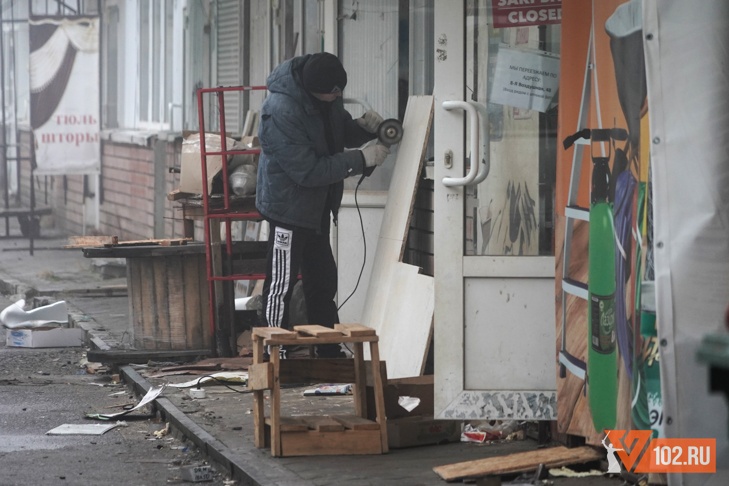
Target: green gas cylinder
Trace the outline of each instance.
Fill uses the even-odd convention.
[[[587,361],[588,399],[594,427],[598,432],[614,428],[616,424],[618,383],[617,378],[618,357],[616,348],[615,303],[616,280],[615,273],[615,241],[612,203],[609,199],[610,173],[607,158],[593,158],[593,168],[590,211],[588,273],[588,357]]]

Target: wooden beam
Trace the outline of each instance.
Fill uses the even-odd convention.
[[[193,238],[159,239],[132,240],[120,241],[118,236],[70,236],[67,244],[62,247],[66,248],[113,247],[144,246],[172,246],[185,245]]]
[[[320,325],[296,325],[293,329],[301,334],[317,337],[341,337],[343,336],[342,332]]]
[[[541,449],[513,454],[457,463],[434,467],[433,471],[446,481],[453,481],[527,472],[535,470],[542,464],[550,468],[597,461],[605,458],[605,452],[588,446],[570,449],[563,446]]]
[[[209,357],[212,351],[208,349],[199,349],[197,350],[166,350],[162,351],[148,350],[89,350],[87,353],[87,359],[91,362],[99,362],[113,364],[143,364],[149,361],[182,361],[180,362],[195,361],[202,357]]]
[[[118,236],[70,236],[67,243],[63,248],[81,248],[95,246],[103,246],[111,244],[118,244]]]
[[[270,363],[259,363],[251,364],[248,369],[249,373],[248,388],[251,390],[269,390],[273,388],[274,380],[272,364]]]

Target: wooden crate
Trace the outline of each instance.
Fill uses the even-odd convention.
[[[205,264],[205,252],[200,253],[174,254],[144,257],[127,257],[127,278],[129,297],[129,312],[132,323],[134,347],[143,350],[164,350],[207,349],[211,347],[211,333],[209,327],[209,298]]]
[[[280,436],[281,457],[320,455],[359,455],[378,454],[382,453],[380,428],[377,422],[361,418],[355,415],[336,416],[281,417]],[[270,417],[266,417],[266,446],[270,448],[271,421]]]

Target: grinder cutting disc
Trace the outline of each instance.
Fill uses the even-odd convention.
[[[377,133],[378,139],[384,144],[389,146],[397,143],[403,138],[403,127],[399,120],[393,118],[385,120],[379,125]]]

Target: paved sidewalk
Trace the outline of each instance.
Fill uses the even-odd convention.
[[[34,240],[32,256],[28,239],[17,236],[19,232],[11,226],[11,237],[0,236],[0,294],[4,295],[6,301],[14,302],[22,298],[28,302],[36,296],[57,300],[66,300],[73,322],[86,330],[93,345],[98,348],[110,347],[122,348],[130,346],[129,331],[129,317],[124,260],[102,260],[85,258],[81,249],[67,249],[68,238],[50,230],[42,230],[42,235]]]
[[[55,296],[62,294],[92,294],[96,292],[104,292],[111,293],[115,290],[126,290],[126,277],[106,278],[101,271],[93,269],[100,264],[84,257],[80,249],[66,249],[62,247],[68,243],[67,238],[52,233],[47,236],[34,240],[33,256],[30,252],[29,242],[26,238],[12,237],[0,237],[0,291],[5,294],[15,294],[31,297],[35,295]]]
[[[192,400],[187,390],[168,387],[157,403],[164,418],[203,450],[207,455],[241,484],[276,485],[394,485],[442,485],[447,484],[431,470],[434,466],[508,454],[514,452],[537,449],[537,442],[529,439],[483,445],[468,443],[457,443],[392,450],[388,454],[371,456],[319,456],[284,458],[272,458],[269,449],[255,449],[252,437],[252,394],[237,393],[221,386],[205,387],[209,391],[207,399]],[[84,258],[81,250],[61,249],[67,240],[61,236],[49,234],[36,240],[34,255],[29,254],[27,240],[0,238],[0,293],[4,294],[0,302],[38,295],[68,300],[74,323],[87,331],[94,347],[128,348],[129,316],[124,277],[103,278],[90,259]],[[296,409],[290,414],[301,414],[309,410],[334,410],[351,405],[351,397],[302,397],[302,389],[292,388],[283,390],[283,405],[290,401]],[[150,387],[169,382],[192,380],[191,375],[148,379],[138,367],[124,366],[120,370],[129,384],[142,394]],[[586,478],[553,478],[555,485],[622,485],[620,478],[598,476]]]

